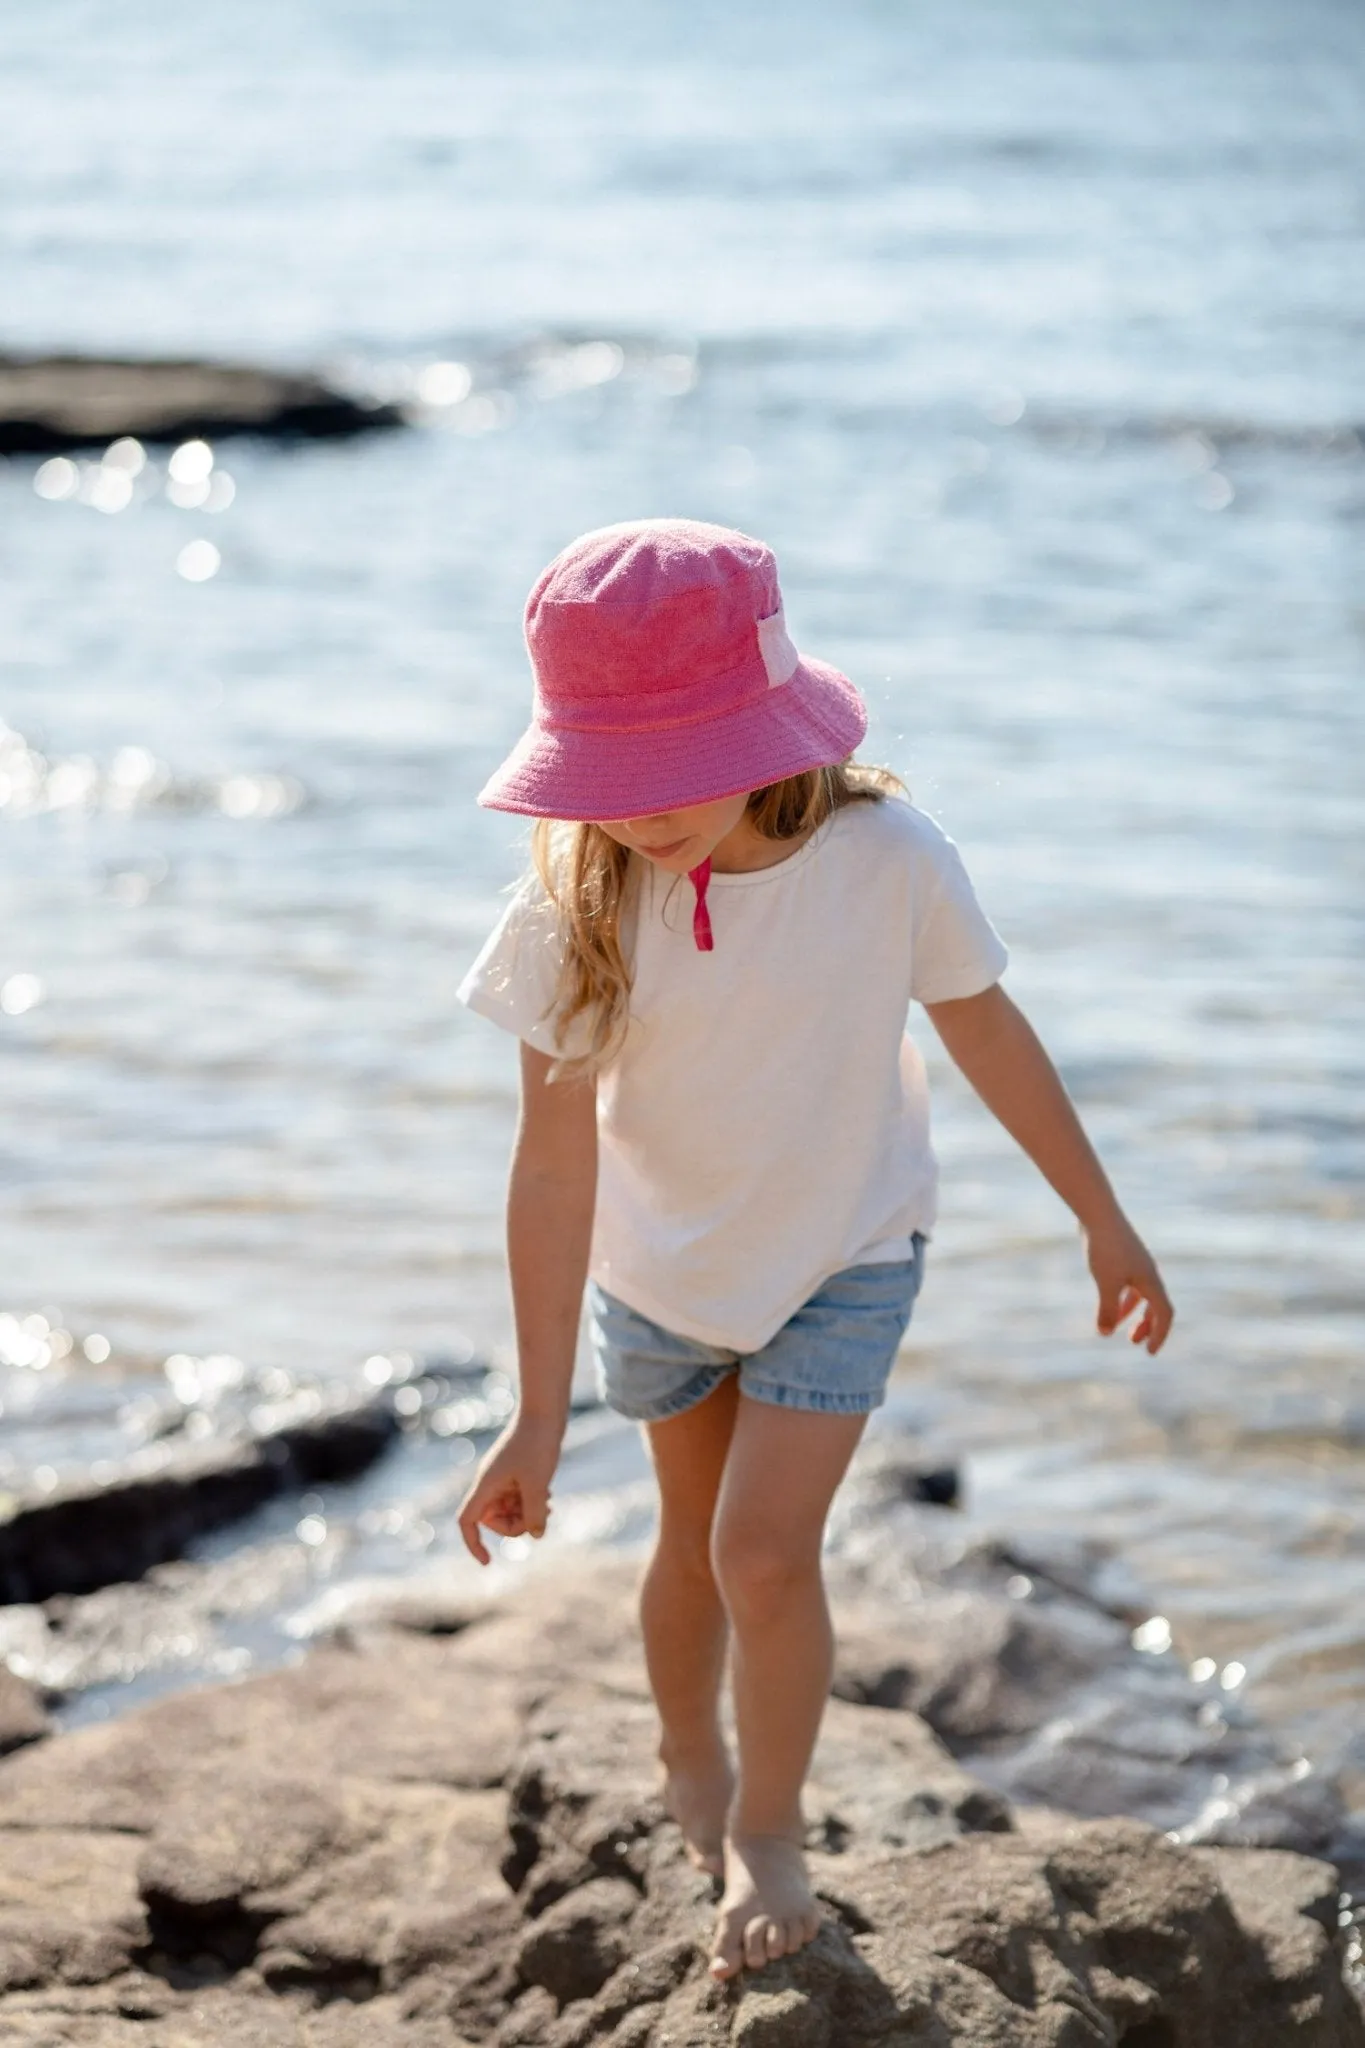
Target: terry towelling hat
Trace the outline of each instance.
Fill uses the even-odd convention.
[[[747,791],[847,758],[864,736],[867,714],[855,687],[837,669],[799,655],[787,634],[774,556],[765,545],[739,532],[695,521],[658,518],[591,531],[569,545],[540,576],[525,606],[525,635],[536,682],[532,723],[480,794],[481,805],[525,815],[596,822],[655,815]]]

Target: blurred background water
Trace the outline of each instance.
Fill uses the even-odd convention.
[[[1100,1339],[1071,1221],[932,1048],[944,1208],[897,1402],[934,1448],[964,1456],[976,1507],[1007,1523],[1117,1541],[1190,1656],[1233,1660],[1258,1711],[1365,1774],[1365,1311],[1361,767],[1365,502],[1365,19],[1349,0],[1231,0],[1215,9],[1019,0],[561,7],[283,0],[186,9],[61,1],[0,15],[0,345],[307,362],[414,408],[410,429],[292,450],[236,441],[168,465],[0,463],[0,1032],[5,1110],[0,1142],[5,1486],[84,1457],[95,1370],[155,1375],[167,1353],[234,1354],[263,1369],[353,1377],[371,1352],[475,1350],[509,1363],[499,1207],[514,1109],[515,1047],[459,1010],[453,991],[523,857],[517,827],[472,801],[528,709],[519,605],[543,560],[585,526],[673,510],[744,526],[777,548],[797,641],[850,671],[873,705],[870,746],[954,834],[1014,955],[1008,983],[1050,1045],[1180,1306],[1175,1339],[1155,1362]]]

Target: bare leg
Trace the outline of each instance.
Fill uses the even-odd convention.
[[[665,1770],[663,1800],[683,1833],[689,1856],[698,1866],[723,1875],[723,1826],[733,1787],[733,1775],[719,1720],[719,1698],[729,1626],[710,1563],[712,1521],[738,1404],[737,1376],[731,1374],[703,1401],[681,1415],[647,1426],[647,1438],[660,1489],[660,1522],[656,1548],[641,1586],[640,1609],[647,1667],[661,1722],[660,1758]]]
[[[823,1530],[830,1503],[865,1426],[866,1417],[787,1409],[741,1397],[713,1530],[713,1560],[734,1636],[733,1676],[740,1774],[727,1822],[724,1850],[725,1882],[710,1969],[719,1978],[792,1952],[814,1937],[820,1916],[804,1865],[801,1792],[832,1680],[833,1636],[820,1566]]]

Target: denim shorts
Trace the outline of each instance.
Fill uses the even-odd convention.
[[[738,1371],[740,1392],[752,1399],[800,1410],[849,1414],[867,1413],[880,1404],[923,1277],[925,1238],[917,1232],[912,1239],[913,1255],[908,1260],[854,1266],[831,1275],[760,1350],[742,1353],[671,1333],[590,1282],[588,1291],[592,1341],[602,1399],[617,1413],[642,1422],[660,1421],[682,1413],[708,1396],[729,1373]]]

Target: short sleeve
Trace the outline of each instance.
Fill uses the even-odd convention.
[[[547,1055],[573,1057],[577,1050],[572,1029],[562,1046],[556,1039],[553,1016],[563,944],[554,906],[534,874],[523,882],[456,991],[460,1002]]]
[[[919,860],[912,945],[911,994],[921,1005],[956,1000],[984,992],[998,981],[1009,961],[1007,949],[979,903],[957,846],[936,824],[920,813]]]

